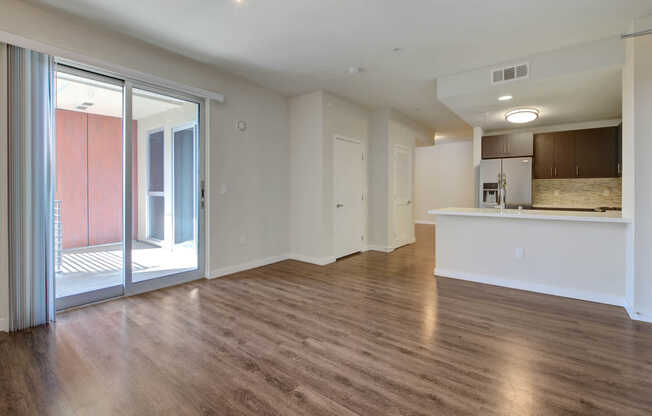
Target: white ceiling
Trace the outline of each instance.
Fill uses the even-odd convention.
[[[436,81],[437,77],[610,36],[625,32],[632,19],[652,14],[652,0],[557,0],[535,1],[511,0],[415,0],[407,1],[385,0],[281,0],[212,0],[33,0],[94,20],[157,45],[217,66],[287,95],[293,95],[324,89],[372,108],[393,107],[445,136],[468,135],[469,126],[436,99]],[[348,67],[363,67],[364,72],[348,74]],[[399,52],[392,52],[395,47],[404,48]]]
[[[620,68],[606,68],[542,80],[537,82],[513,82],[502,89],[514,97],[509,101],[498,101],[499,94],[494,91],[445,98],[446,103],[470,125],[483,127],[485,131],[500,130],[523,127],[526,125],[516,125],[506,122],[504,116],[506,112],[518,107],[533,107],[540,111],[540,118],[526,126],[534,128],[543,125],[551,125],[615,119],[620,118],[622,113],[622,81]]]

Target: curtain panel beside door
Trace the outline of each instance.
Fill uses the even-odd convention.
[[[55,317],[55,293],[53,235],[53,200],[54,188],[53,179],[54,83],[54,62],[51,56],[13,46],[7,46],[8,62],[8,171],[9,227],[9,329],[15,331],[53,321]]]

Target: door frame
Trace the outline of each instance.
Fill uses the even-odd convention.
[[[332,171],[333,189],[332,193],[333,197],[332,210],[331,214],[332,218],[332,247],[331,247],[333,258],[336,259],[360,252],[365,250],[366,245],[366,241],[362,239],[360,241],[360,249],[361,250],[338,257],[337,253],[336,234],[336,216],[337,210],[335,198],[335,171],[336,167],[335,148],[337,140],[345,141],[360,145],[361,155],[360,165],[361,175],[361,197],[363,198],[363,202],[360,214],[361,229],[362,235],[366,239],[366,225],[367,219],[365,214],[366,210],[367,201],[365,181],[366,161],[366,153],[361,140],[352,138],[337,134],[333,135],[332,162]]]
[[[408,154],[411,179],[409,185],[411,198],[413,197],[414,189],[414,160],[413,153],[409,147],[399,143],[395,143],[392,148],[392,158],[391,171],[393,188],[392,191],[392,220],[393,228],[392,232],[394,236],[393,240],[391,243],[393,248],[397,248],[414,243],[412,242],[412,232],[406,241],[398,241],[397,224],[396,218],[397,220],[396,197],[397,193],[396,174],[396,164],[395,149],[399,149],[403,150]],[[412,199],[408,199],[407,206],[408,204],[413,211],[413,203]],[[413,215],[412,213],[410,224],[414,228]]]
[[[153,84],[116,73],[61,58],[55,58],[55,72],[62,72],[115,85],[122,89],[123,109],[123,141],[122,198],[123,226],[122,231],[123,265],[122,270],[123,284],[64,297],[56,299],[56,309],[61,310],[108,299],[142,293],[203,278],[206,274],[206,249],[207,245],[205,231],[206,225],[205,192],[207,156],[208,143],[206,139],[208,126],[207,122],[211,98],[205,98],[167,87]],[[138,174],[133,171],[133,144],[132,129],[133,115],[132,100],[134,88],[164,95],[197,104],[198,108],[196,125],[195,146],[197,164],[195,179],[197,244],[195,248],[197,255],[197,269],[133,283],[132,259],[133,237],[133,176]]]

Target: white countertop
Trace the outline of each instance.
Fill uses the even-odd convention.
[[[544,220],[553,220],[572,221],[595,222],[624,223],[630,223],[631,219],[623,218],[620,211],[595,212],[573,211],[532,210],[504,209],[504,210],[489,208],[445,208],[429,210],[427,214],[436,215],[459,216],[489,217]]]

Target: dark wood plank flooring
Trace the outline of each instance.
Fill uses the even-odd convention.
[[[442,278],[433,278],[433,228],[418,225],[417,243],[389,254],[366,252],[325,267],[286,261],[212,281],[201,281],[59,314],[57,324],[9,335],[0,334],[0,414],[8,415],[424,415],[652,415],[652,325],[632,322],[621,308]]]

